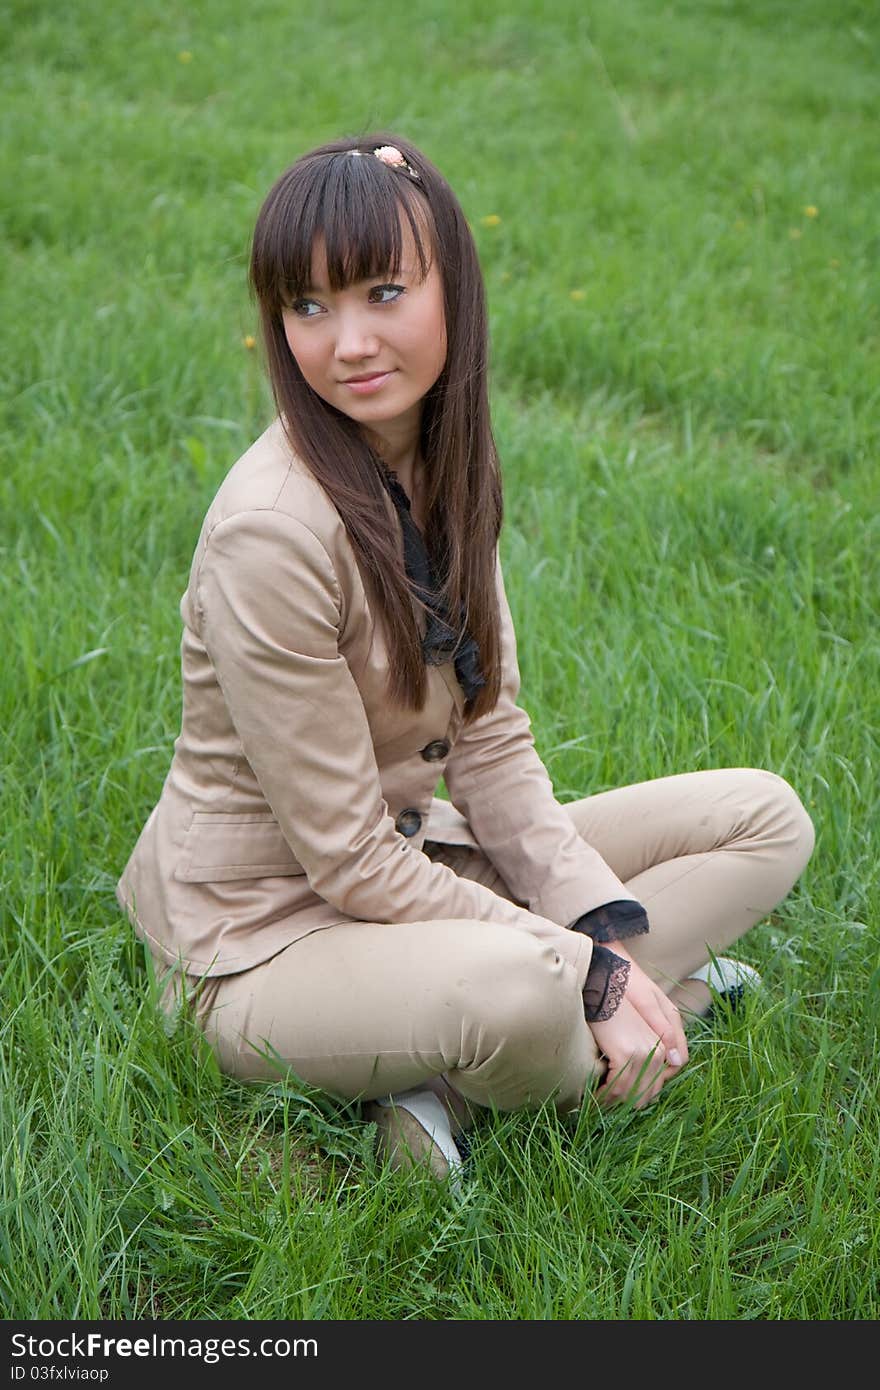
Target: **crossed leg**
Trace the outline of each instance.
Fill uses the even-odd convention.
[[[398,924],[348,923],[314,932],[242,975],[208,978],[197,987],[196,1012],[224,1070],[247,1079],[274,1078],[285,1068],[339,1096],[365,1099],[422,1086],[443,1075],[466,1100],[509,1110],[555,1097],[561,1109],[573,1109],[601,1066],[593,1036],[585,1023],[577,973],[548,943],[491,922],[434,921]],[[566,805],[574,825],[647,908],[651,931],[626,943],[634,957],[667,993],[769,913],[788,893],[813,851],[813,827],[794,791],[779,776],[752,769],[725,769],[668,777],[605,792]],[[513,896],[494,867],[479,850],[430,843],[425,852],[507,897]]]
[[[675,775],[607,791],[564,805],[579,834],[597,851],[647,910],[651,928],[649,934],[626,942],[631,954],[664,991],[670,992],[694,970],[728,947],[785,899],[809,859],[814,843],[813,824],[791,786],[776,774],[756,769],[721,769]],[[512,896],[501,877],[480,850],[431,844],[428,851],[466,877],[474,878],[506,896]]]

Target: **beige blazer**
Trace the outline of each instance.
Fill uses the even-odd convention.
[[[513,627],[498,567],[503,633],[504,690],[495,711],[462,729],[463,696],[451,664],[428,668],[428,699],[420,711],[392,709],[385,696],[387,652],[340,517],[311,472],[294,457],[277,420],[228,473],[205,518],[182,603],[183,722],[167,779],[119,882],[117,894],[139,934],[160,958],[209,975],[235,973],[256,965],[307,933],[353,919],[380,922],[478,918],[534,929],[529,912],[565,927],[583,912],[612,899],[632,897],[601,857],[577,835],[534,748],[528,715],[515,704],[519,686]],[[424,854],[425,839],[481,846],[519,901],[513,903]],[[442,775],[450,801],[434,796]],[[400,525],[389,498],[389,524]]]

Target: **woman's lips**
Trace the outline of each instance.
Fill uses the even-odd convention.
[[[389,371],[365,378],[349,379],[343,383],[347,388],[358,394],[369,394],[378,390],[393,373]]]

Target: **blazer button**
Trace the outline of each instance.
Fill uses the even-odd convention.
[[[434,740],[425,746],[421,751],[421,757],[425,760],[431,762],[442,760],[446,758],[450,750],[450,746],[447,740]]]
[[[395,821],[395,826],[399,833],[408,838],[417,834],[421,827],[422,821],[422,816],[416,809],[408,808],[400,812]]]

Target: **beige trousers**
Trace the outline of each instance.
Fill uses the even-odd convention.
[[[453,920],[410,923],[348,923],[316,931],[247,972],[202,980],[184,976],[187,995],[224,1072],[245,1079],[276,1079],[289,1068],[301,1079],[345,1099],[366,1099],[423,1085],[441,1074],[469,1101],[509,1110],[554,1099],[562,1110],[575,1109],[600,1070],[596,1044],[583,1016],[582,979],[548,941],[495,923]],[[747,769],[725,769],[673,776],[598,794],[565,806],[579,832],[604,858],[648,911],[651,932],[627,943],[632,955],[667,991],[761,920],[786,896],[810,857],[814,842],[813,825],[790,785],[772,773]],[[474,849],[428,843],[425,851],[466,877],[512,897],[485,855]],[[180,997],[180,977],[166,983],[165,1006]]]

